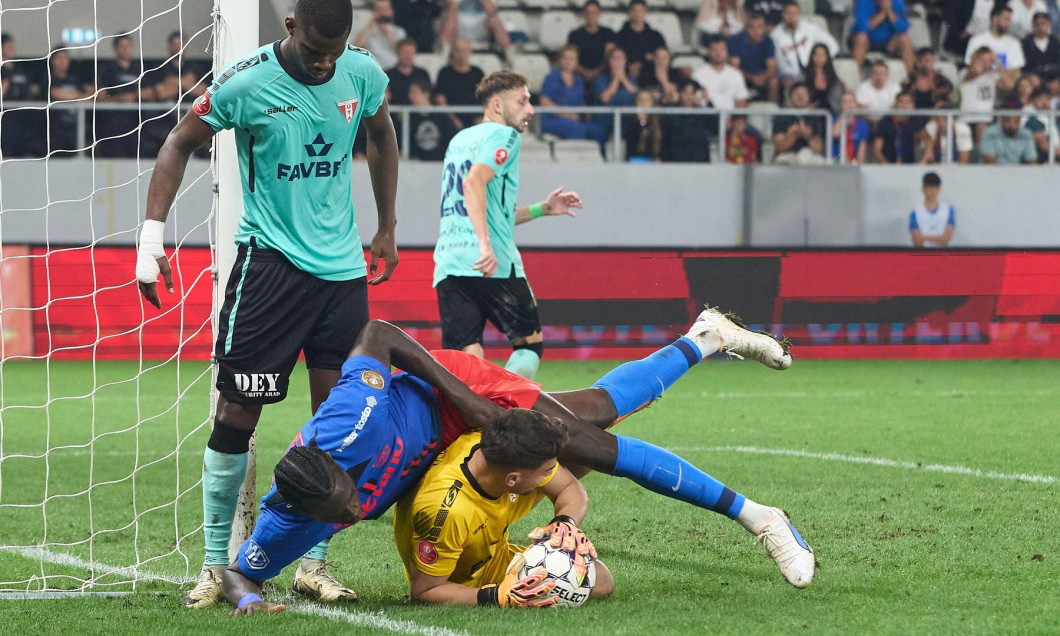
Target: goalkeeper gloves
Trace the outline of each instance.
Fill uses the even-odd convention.
[[[560,600],[554,591],[555,581],[549,577],[547,569],[543,567],[534,568],[522,579],[517,578],[525,562],[520,554],[511,562],[502,583],[483,586],[478,593],[478,605],[486,605],[528,608],[533,607],[549,607]]]
[[[579,528],[571,517],[564,515],[558,515],[548,525],[536,528],[529,535],[530,540],[535,543],[547,540],[551,547],[574,553],[583,557],[590,555],[593,559],[597,559],[597,551],[593,545]]]

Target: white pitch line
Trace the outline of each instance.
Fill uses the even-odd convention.
[[[160,574],[132,566],[122,567],[117,567],[85,560],[69,554],[55,552],[42,548],[17,547],[13,548],[6,547],[0,549],[9,552],[17,554],[28,559],[47,562],[60,565],[85,569],[105,575],[118,574],[138,574],[139,578],[157,580],[179,585],[191,582],[195,579],[186,579]]]
[[[1060,389],[1021,390],[1011,391],[983,391],[954,389],[952,390],[926,391],[912,390],[878,391],[853,390],[849,391],[770,391],[730,392],[719,392],[701,391],[699,397],[704,398],[735,399],[792,399],[815,398],[834,398],[893,397],[940,397],[944,398],[959,397],[1039,397],[1060,394]]]
[[[321,606],[300,602],[288,604],[288,611],[316,616],[344,622],[357,626],[375,628],[412,636],[471,636],[465,631],[454,631],[446,628],[427,625],[421,625],[411,621],[392,619],[381,612],[360,612],[331,607]],[[0,549],[34,560],[42,560],[47,562],[66,566],[82,568],[107,574],[132,573],[135,569],[141,578],[159,580],[179,585],[193,582],[193,579],[183,579],[164,575],[132,567],[117,567],[88,561],[72,555],[54,552],[41,548],[15,548],[5,547]],[[20,598],[15,596],[6,597],[0,596],[0,601],[4,598]],[[70,593],[69,596],[80,596],[80,593]]]
[[[420,625],[411,621],[390,619],[381,612],[360,612],[303,603],[299,603],[287,609],[298,612],[349,623],[356,626],[377,628],[397,633],[421,636],[469,636],[468,632],[464,631],[456,632],[446,628]]]
[[[938,464],[925,464],[917,462],[901,461],[884,458],[843,455],[836,453],[819,453],[788,449],[762,448],[751,446],[704,446],[702,447],[671,447],[670,450],[677,452],[733,452],[755,454],[784,456],[873,465],[887,467],[945,473],[1000,480],[1050,484],[1060,482],[1060,478],[1055,476],[1018,473],[1003,473],[967,467]]]

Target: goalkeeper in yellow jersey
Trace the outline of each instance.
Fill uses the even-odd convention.
[[[588,498],[579,480],[556,460],[568,440],[567,426],[562,421],[527,409],[512,409],[477,432],[466,433],[440,454],[419,485],[397,504],[394,523],[395,540],[410,582],[412,600],[434,604],[529,606],[536,607],[551,605],[559,601],[553,583],[543,570],[519,579],[519,569],[512,561],[524,548],[509,544],[508,526],[525,517],[543,496],[551,500],[556,515],[551,524],[534,532],[535,539],[553,534],[557,543],[564,542],[584,557],[596,551],[577,527],[588,510]],[[613,588],[613,577],[604,564],[596,560],[596,583],[590,598],[608,596]]]

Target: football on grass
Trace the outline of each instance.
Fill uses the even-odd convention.
[[[546,568],[550,578],[556,581],[555,589],[559,598],[558,606],[575,607],[583,605],[592,591],[595,584],[596,576],[595,560],[589,556],[578,558],[575,553],[552,547],[546,540],[530,546],[523,554],[525,562],[519,578],[527,576],[530,571],[541,566]]]

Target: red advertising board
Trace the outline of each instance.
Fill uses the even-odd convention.
[[[752,326],[784,334],[792,340],[798,358],[947,358],[1060,357],[1060,251],[881,251],[523,250],[527,275],[539,304],[549,359],[628,358],[643,355],[681,335],[705,301],[740,314]],[[184,248],[174,262],[176,294],[163,296],[162,312],[141,302],[133,276],[134,255],[130,248],[31,249],[33,353],[38,356],[86,358],[166,358],[177,354],[208,359],[212,336],[209,320],[212,300],[211,258],[206,248]],[[440,347],[437,304],[431,284],[433,267],[431,250],[404,250],[394,279],[370,290],[372,315],[404,326],[427,347]],[[484,343],[492,354],[504,357],[508,348],[503,336],[488,326]]]

